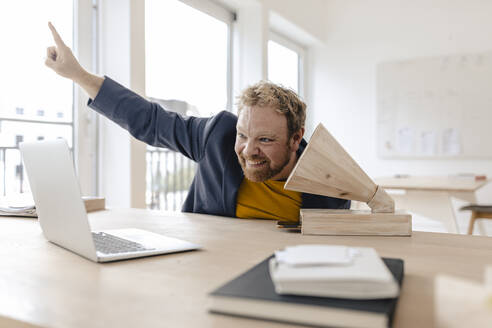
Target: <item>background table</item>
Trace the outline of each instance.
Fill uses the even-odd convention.
[[[260,220],[247,220],[195,214],[169,213],[131,209],[114,210],[90,213],[91,223],[94,229],[137,227],[202,244],[204,250],[102,264],[96,264],[44,240],[36,219],[0,218],[0,326],[15,327],[29,327],[33,325],[57,327],[296,327],[280,324],[211,314],[207,313],[207,294],[270,255],[275,250],[289,245],[318,243],[375,247],[381,256],[403,258],[405,262],[405,277],[393,327],[431,327],[434,319],[434,277],[440,273],[448,274],[481,282],[484,266],[492,264],[492,238],[462,235],[416,232],[410,237],[373,237],[305,236],[276,229],[274,221]]]
[[[446,232],[459,233],[466,233],[470,214],[466,214],[465,220],[458,220],[458,215],[459,207],[465,203],[476,203],[476,191],[488,183],[488,180],[476,180],[471,177],[421,176],[398,177],[386,177],[376,178],[375,182],[386,189],[403,190],[405,193],[396,193],[389,191],[390,195],[394,198],[397,209],[402,209],[439,221],[444,227]],[[487,230],[483,225],[479,225],[481,235],[487,235]],[[454,201],[455,198],[458,202]]]

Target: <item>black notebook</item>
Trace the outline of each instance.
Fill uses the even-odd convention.
[[[269,272],[269,260],[274,256],[271,256],[241,275],[210,293],[211,305],[209,309],[212,313],[216,313],[247,317],[321,327],[391,327],[398,298],[370,300],[357,300],[333,298],[286,295],[276,294]],[[383,261],[401,286],[404,273],[404,262],[400,259],[383,258]]]

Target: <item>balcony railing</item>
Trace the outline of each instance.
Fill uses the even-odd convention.
[[[19,148],[14,146],[9,147],[0,147],[0,195],[5,196],[12,193],[23,193],[30,192],[30,188],[25,169],[22,160]],[[70,148],[70,153],[72,156],[72,148]]]
[[[8,192],[14,192],[19,193],[26,192],[29,188],[28,184],[25,178],[25,174],[19,150],[17,147],[0,147],[0,163],[1,193],[4,197]]]
[[[196,171],[196,163],[180,154],[166,149],[156,148],[148,148],[147,153],[147,182],[146,199],[147,207],[151,209],[168,210],[176,211],[180,209],[187,195],[189,187],[192,181]]]
[[[6,116],[0,116],[0,145],[0,164],[0,196],[5,196],[12,193],[19,193],[30,192],[29,185],[18,147],[19,143],[23,141],[44,140],[44,139],[65,138],[71,144],[73,129],[73,122],[68,122],[63,120],[63,115],[57,115],[61,119],[50,120],[48,116],[44,118],[44,110],[38,110],[38,113],[43,113],[40,117],[30,115],[24,115],[24,109],[18,107],[19,111],[16,115]]]
[[[192,161],[180,154],[166,149],[149,149],[147,151],[147,182],[146,199],[147,207],[152,209],[167,210],[179,210],[187,195],[189,187],[192,181],[196,171],[196,164]],[[20,193],[29,191],[29,187],[18,147],[0,147],[0,193],[4,196],[11,192]]]

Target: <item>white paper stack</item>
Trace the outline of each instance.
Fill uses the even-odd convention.
[[[18,193],[7,196],[0,197],[0,216],[20,216],[35,217],[37,216],[33,198],[30,193]]]
[[[0,197],[0,216],[14,216],[31,217],[36,218],[37,214],[34,201],[31,193],[17,193],[15,194],[11,194],[7,196]],[[105,197],[98,197],[84,196],[82,197],[87,212],[91,212],[105,209]]]
[[[399,286],[389,270],[373,248],[354,248],[343,246],[319,245],[300,245],[287,248],[281,251],[277,251],[274,258],[270,260],[270,273],[277,293],[298,295],[360,299],[394,298],[399,294]]]

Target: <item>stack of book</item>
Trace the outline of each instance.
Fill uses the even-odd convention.
[[[277,293],[282,294],[361,299],[395,298],[399,293],[399,287],[391,273],[373,248],[352,248],[344,246],[302,245],[293,247],[275,253],[275,258],[271,259],[269,263],[270,273]]]
[[[324,327],[390,327],[396,306],[403,277],[404,265],[401,259],[380,258],[373,248],[353,248],[341,246],[305,245],[286,249],[271,256],[241,275],[210,293],[210,312],[248,317],[260,319]]]

